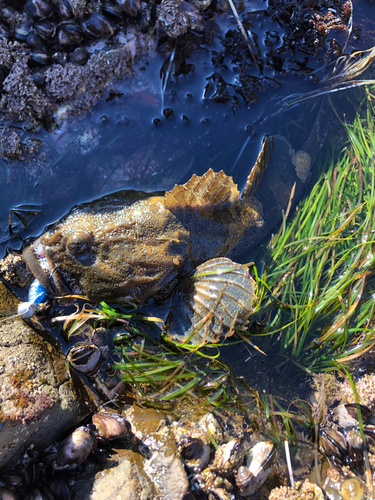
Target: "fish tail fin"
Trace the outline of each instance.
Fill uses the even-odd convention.
[[[242,200],[246,202],[250,201],[260,182],[266,169],[271,155],[271,151],[273,147],[274,141],[273,136],[266,135],[263,140],[262,147],[255,164],[251,171],[249,175],[244,189],[242,195]]]

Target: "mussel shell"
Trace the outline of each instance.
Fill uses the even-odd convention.
[[[50,5],[43,0],[28,0],[26,4],[26,9],[32,17],[36,18],[40,18],[48,16],[51,14],[51,9]]]
[[[375,443],[375,425],[373,424],[369,424],[365,425],[363,430],[364,430],[365,435],[369,438],[372,443]]]
[[[96,439],[93,430],[93,426],[78,427],[73,433],[60,443],[57,447],[57,456],[52,464],[55,470],[69,470],[74,469],[83,463],[96,445]]]
[[[140,13],[142,4],[141,0],[116,0],[116,4],[122,9],[125,14],[131,17],[135,17]]]
[[[122,20],[123,14],[122,8],[118,5],[107,1],[102,4],[102,11],[109,15]]]
[[[358,403],[358,407],[361,413],[362,420],[365,421],[370,420],[372,416],[372,411],[366,406]],[[344,405],[347,411],[351,417],[358,421],[358,416],[357,407],[356,403],[350,403]]]
[[[37,32],[43,39],[48,40],[49,40],[53,38],[56,32],[56,27],[53,23],[46,19],[44,19],[35,23],[34,27]]]
[[[199,428],[203,429],[207,435],[211,436],[218,445],[221,445],[223,442],[224,432],[222,427],[219,421],[213,413],[208,413],[201,418],[198,423]]]
[[[32,32],[27,36],[26,41],[27,45],[32,48],[34,48],[42,44],[41,38],[36,34]]]
[[[72,58],[75,63],[82,65],[86,64],[86,63],[90,56],[86,48],[84,47],[77,47],[74,51],[72,55]]]
[[[115,32],[116,26],[112,23],[102,15],[98,13],[93,13],[90,18],[83,22],[82,25],[83,31],[90,36],[97,37],[108,37],[112,36]]]
[[[45,73],[45,69],[41,69],[36,71],[31,75],[32,79],[36,85],[36,86],[41,87],[43,87],[45,83],[46,77]]]
[[[120,415],[115,413],[105,412],[95,414],[92,418],[92,421],[96,428],[98,433],[98,437],[104,440],[111,440],[118,439],[126,437],[129,433],[130,425],[125,418]]]
[[[47,50],[44,46],[40,45],[36,47],[30,52],[30,56],[34,62],[44,65],[48,64],[50,58],[49,54]]]
[[[211,449],[209,445],[205,443],[199,438],[190,437],[183,441],[180,446],[180,450],[181,456],[185,464],[191,471],[198,472],[203,469],[207,466],[210,460],[211,454]]]
[[[333,429],[325,428],[320,429],[319,444],[319,451],[325,455],[329,457],[335,457],[340,459],[346,454],[348,445],[344,436],[339,432]]]
[[[31,30],[32,24],[30,20],[28,19],[24,19],[24,20],[17,24],[15,28],[15,38],[20,41],[25,41],[29,34]]]
[[[67,358],[70,365],[77,371],[83,373],[88,376],[93,376],[97,373],[105,359],[108,358],[109,353],[108,348],[101,348],[95,344],[87,342],[79,342],[68,352]]]
[[[235,263],[227,258],[217,258],[208,261],[197,267],[193,275],[182,282],[178,290],[177,302],[179,306],[170,313],[167,319],[167,324],[172,335],[182,340],[190,338],[190,341],[195,343],[206,340],[216,341],[221,336],[228,336],[234,332],[234,328],[243,329],[247,323],[248,316],[253,312],[252,305],[255,296],[254,289],[254,281],[249,275],[247,267]]]
[[[236,483],[240,491],[240,494],[244,496],[253,496],[264,483],[272,473],[275,464],[276,456],[276,445],[271,441],[260,441],[251,448],[247,456],[246,467],[239,467],[236,477]]]
[[[60,45],[65,46],[79,44],[83,38],[81,29],[77,26],[73,24],[67,24],[59,29],[58,34],[58,40]]]
[[[70,0],[59,0],[59,10],[60,14],[63,19],[67,19],[71,17],[73,15],[73,11],[72,6]]]
[[[245,454],[245,442],[243,438],[237,438],[231,440],[227,443],[220,446],[216,451],[214,460],[211,466],[212,470],[222,475],[233,474],[243,462]]]

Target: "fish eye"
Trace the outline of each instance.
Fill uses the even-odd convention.
[[[75,233],[70,235],[67,241],[67,248],[69,252],[75,255],[82,255],[86,254],[90,251],[91,247],[91,243],[87,235],[83,233]]]

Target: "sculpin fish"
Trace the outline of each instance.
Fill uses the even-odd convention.
[[[156,304],[166,299],[179,281],[194,272],[195,268],[210,259],[226,256],[241,246],[253,246],[264,236],[266,231],[276,223],[276,212],[281,219],[281,210],[286,208],[295,181],[302,187],[302,179],[293,163],[293,151],[285,139],[278,137],[265,137],[261,151],[241,194],[233,180],[222,171],[216,173],[210,169],[202,176],[193,175],[185,185],[176,185],[171,191],[148,193],[131,190],[124,190],[103,197],[97,200],[75,206],[68,214],[47,229],[45,233],[24,251],[24,257],[30,270],[52,298],[81,293],[93,301],[113,301],[126,300],[137,303],[146,303],[152,299]],[[271,155],[277,167],[272,174],[265,173]],[[258,189],[258,184],[263,176],[264,187]],[[244,238],[247,245],[242,245]]]

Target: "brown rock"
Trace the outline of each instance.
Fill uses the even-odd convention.
[[[100,472],[96,476],[93,490],[89,499],[96,500],[149,500],[157,498],[155,490],[143,468],[145,460],[142,456],[130,450],[124,450],[119,458],[119,463],[117,467],[110,469],[105,473]]]
[[[157,494],[154,498],[162,500],[187,500],[190,496],[188,479],[178,452],[171,428],[168,424],[168,417],[166,413],[158,410],[137,407],[133,405],[126,413],[127,418],[132,426],[132,430],[137,437],[147,448],[150,455],[150,459],[145,461],[144,466],[145,471],[155,488]]]
[[[0,467],[7,465],[32,444],[41,448],[48,446],[70,427],[77,425],[91,410],[77,398],[73,384],[66,371],[65,357],[57,347],[44,339],[18,317],[12,317],[0,323],[0,420],[1,424]],[[0,317],[4,318],[16,313],[19,302],[2,282],[0,284]]]

